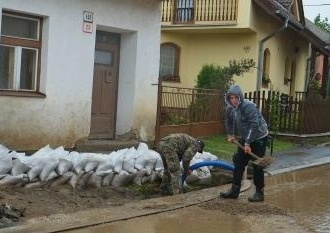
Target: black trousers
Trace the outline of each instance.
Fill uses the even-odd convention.
[[[241,186],[242,177],[245,170],[245,168],[251,159],[255,160],[250,155],[246,154],[245,153],[239,146],[237,150],[237,151],[233,156],[233,162],[235,167],[233,173],[233,184],[240,186]],[[253,180],[255,187],[256,185],[256,190],[262,190],[264,186],[264,169],[259,166],[257,166],[253,164]],[[263,138],[253,142],[250,144],[251,150],[252,152],[262,158],[265,154],[267,146],[267,136]],[[244,146],[245,141],[243,140],[239,140],[239,143]]]

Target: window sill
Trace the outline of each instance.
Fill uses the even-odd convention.
[[[25,97],[40,98],[44,98],[47,96],[44,93],[28,91],[20,91],[4,90],[0,90],[0,96],[6,96],[21,97]]]

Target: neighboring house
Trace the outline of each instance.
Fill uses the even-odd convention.
[[[0,54],[0,143],[15,150],[31,150],[38,149],[45,145],[72,147],[78,139],[89,137],[93,139],[115,139],[119,135],[126,134],[134,130],[143,141],[153,139],[156,118],[157,96],[157,85],[159,69],[160,20],[159,1],[151,0],[97,0],[93,1],[75,0],[66,1],[54,0],[50,1],[32,0],[0,0],[0,23],[1,27]]]
[[[329,35],[320,31],[315,25],[305,19],[301,0],[185,0],[162,0],[162,7],[161,51],[160,62],[160,76],[164,83],[179,87],[195,87],[197,76],[204,64],[211,64],[226,66],[230,59],[240,60],[246,58],[252,58],[257,65],[242,77],[235,77],[236,83],[242,85],[245,91],[266,90],[280,91],[293,96],[298,93],[307,91],[310,80],[322,69],[322,87],[325,95],[330,95],[329,85],[329,67],[328,62],[330,39]],[[324,59],[317,59],[321,54]]]

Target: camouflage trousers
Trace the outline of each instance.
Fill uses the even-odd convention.
[[[163,193],[167,195],[179,194],[182,190],[181,191],[180,178],[181,178],[180,163],[178,154],[174,151],[172,147],[168,146],[167,146],[165,142],[159,144],[158,152],[161,154],[164,166],[164,173],[160,187]]]

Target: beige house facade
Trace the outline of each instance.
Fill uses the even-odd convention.
[[[160,75],[167,84],[180,87],[192,87],[196,85],[197,76],[204,64],[211,64],[223,66],[228,65],[229,60],[253,59],[256,65],[242,77],[235,77],[235,82],[243,87],[245,92],[260,90],[273,90],[282,92],[293,96],[298,93],[307,91],[309,81],[322,66],[324,93],[328,84],[328,69],[327,59],[316,62],[316,57],[320,54],[327,57],[330,52],[326,47],[330,42],[315,31],[316,26],[305,20],[303,12],[302,1],[298,0],[287,1],[253,0],[212,1],[204,0],[200,1],[186,0],[171,0],[162,2],[161,54]],[[164,57],[169,56],[171,46],[177,51],[176,68],[171,70],[171,66]],[[266,82],[267,77],[271,82]]]

